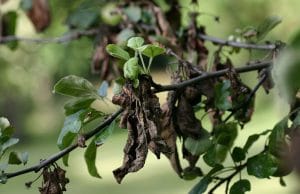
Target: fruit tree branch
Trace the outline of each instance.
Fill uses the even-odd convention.
[[[0,37],[0,44],[3,44],[14,41],[19,41],[37,43],[62,43],[67,42],[81,38],[83,36],[92,36],[97,34],[98,32],[99,34],[99,29],[89,29],[91,30],[77,31],[68,33],[62,36],[57,37],[43,38],[33,38],[14,36],[10,36]]]
[[[61,158],[65,155],[77,148],[79,146],[78,143],[76,143],[72,145],[51,156],[47,159],[46,160],[42,160],[39,164],[33,166],[16,172],[11,173],[7,173],[4,175],[8,178],[11,178],[24,174],[31,172],[37,172],[41,170],[43,168],[55,162]],[[114,113],[102,122],[97,128],[90,132],[83,135],[85,139],[86,140],[87,140],[92,137],[96,134],[98,133],[107,126],[118,117],[118,116],[123,110],[124,109],[120,109]]]
[[[209,41],[215,44],[226,46],[236,47],[239,48],[249,49],[266,50],[272,50],[276,49],[277,46],[274,44],[264,44],[266,45],[259,44],[255,44],[245,43],[233,41],[225,40],[210,36],[203,34],[198,34],[198,36],[200,39]]]

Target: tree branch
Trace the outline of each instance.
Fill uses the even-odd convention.
[[[254,44],[244,43],[232,41],[225,40],[210,36],[202,34],[198,34],[198,36],[200,39],[209,41],[215,44],[226,46],[228,46],[247,49],[266,50],[272,50],[276,49],[277,46],[274,44],[264,44],[266,45],[258,44]]]
[[[41,170],[43,168],[55,162],[78,147],[78,143],[76,143],[72,145],[51,156],[47,159],[46,160],[42,160],[39,164],[33,166],[16,172],[11,173],[7,173],[3,174],[8,178],[11,178],[24,174],[31,172],[37,172]],[[176,90],[201,81],[225,75],[228,71],[230,69],[225,69],[220,71],[204,73],[201,75],[192,79],[184,81],[180,83],[171,85],[167,85],[163,86],[159,85],[153,90],[156,93],[172,90]],[[86,140],[87,140],[92,137],[99,132],[105,127],[109,125],[113,120],[117,118],[117,116],[123,112],[123,108],[114,113],[100,124],[97,128],[92,131],[88,133],[83,135]],[[259,70],[269,67],[273,63],[270,61],[266,61],[268,62],[260,62],[253,64],[249,64],[246,66],[238,68],[235,69],[236,72],[241,73],[252,71]]]
[[[76,143],[72,145],[51,156],[47,159],[46,160],[42,160],[39,164],[33,166],[16,172],[10,173],[5,173],[5,175],[7,178],[11,178],[24,174],[31,172],[37,172],[41,170],[43,168],[55,162],[61,158],[65,155],[72,151],[78,147],[78,143]],[[90,132],[83,135],[86,140],[87,140],[92,137],[96,134],[98,133],[107,126],[114,120],[115,120],[118,116],[123,110],[124,109],[120,109],[114,113],[101,123],[97,128]]]
[[[172,90],[177,90],[182,88],[196,83],[204,80],[222,76],[226,74],[229,70],[230,69],[226,69],[222,70],[213,72],[205,72],[201,74],[201,75],[191,79],[175,84],[170,85],[166,85],[162,86],[163,85],[157,85],[157,86],[154,90],[155,93]],[[268,61],[264,62],[260,62],[253,64],[249,64],[242,67],[236,68],[235,71],[239,73],[243,73],[251,71],[260,70],[271,66],[272,62],[273,61]]]
[[[99,31],[99,29],[91,29],[89,30],[79,31],[71,32],[62,36],[57,37],[45,38],[31,38],[14,36],[10,36],[0,37],[0,44],[3,44],[14,41],[20,41],[36,43],[62,43],[67,42],[81,38],[83,36],[91,36],[96,35]]]

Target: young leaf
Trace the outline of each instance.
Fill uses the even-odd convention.
[[[199,139],[200,140],[196,140],[194,139],[189,137],[185,140],[184,145],[187,150],[194,155],[196,155],[198,156],[202,154],[208,150],[212,145],[212,141],[209,138],[209,136],[205,136]]]
[[[129,53],[119,46],[115,44],[109,44],[106,46],[106,50],[110,55],[119,59],[125,60],[125,61],[130,59],[130,57]]]
[[[73,114],[81,110],[89,108],[93,101],[94,103],[95,99],[94,97],[83,97],[81,98],[77,98],[73,100],[70,101],[64,105],[65,113],[66,116]]]
[[[127,46],[135,50],[136,50],[143,45],[144,41],[145,40],[141,37],[133,37],[129,39],[127,43]]]
[[[267,18],[257,27],[257,40],[259,41],[265,38],[266,35],[282,21],[280,17],[276,16],[271,16]]]
[[[54,87],[54,92],[57,93],[64,95],[76,97],[92,97],[96,98],[97,96],[97,91],[89,81],[81,77],[75,76],[76,75],[71,75],[63,78],[56,83]]]
[[[229,193],[232,194],[244,194],[246,192],[251,190],[251,185],[249,180],[245,179],[242,179],[236,182],[231,186],[230,191]]]
[[[109,85],[107,81],[103,81],[98,90],[98,95],[102,97],[106,97],[107,96],[107,92]]]
[[[28,154],[27,152],[21,153],[15,152],[11,152],[9,156],[9,158],[8,163],[11,164],[18,165],[23,163],[25,165],[27,163],[28,159]]]
[[[231,85],[229,80],[225,80],[221,83],[218,83],[215,87],[215,107],[223,111],[225,111],[232,108],[232,102],[230,100],[230,94],[231,96],[230,89]]]
[[[159,55],[163,54],[165,51],[165,49],[161,47],[155,45],[149,44],[144,46],[143,46],[138,49],[142,52],[142,54],[150,58],[152,58]]]
[[[6,128],[10,126],[10,123],[7,118],[3,117],[0,117],[0,131],[3,132]]]
[[[233,149],[232,156],[234,162],[239,162],[243,161],[246,157],[244,149],[243,149],[239,147],[236,147]]]
[[[97,169],[95,162],[96,162],[97,148],[97,147],[94,141],[91,141],[86,150],[84,154],[84,158],[88,169],[89,174],[94,177],[98,178],[102,178],[101,177],[98,172]]]
[[[134,80],[138,78],[139,72],[138,59],[134,57],[132,58],[130,58],[124,65],[123,69],[124,73],[124,77],[129,79]]]
[[[273,175],[276,171],[278,167],[278,163],[275,157],[268,153],[262,153],[248,159],[247,164],[247,171],[249,175],[252,175],[258,178],[267,178]]]

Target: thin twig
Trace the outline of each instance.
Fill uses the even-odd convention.
[[[201,81],[213,78],[222,76],[226,74],[229,70],[229,68],[225,69],[213,72],[207,72],[203,73],[199,76],[193,78],[176,84],[167,85],[161,86],[163,85],[157,85],[157,86],[154,90],[155,93],[172,90],[177,90],[196,83]],[[253,64],[249,64],[245,66],[237,68],[235,68],[235,71],[239,73],[243,73],[251,71],[260,70],[271,66],[272,62],[273,61],[267,61],[265,62],[260,62]]]
[[[254,44],[244,43],[240,42],[232,41],[225,40],[210,36],[202,34],[198,34],[198,37],[201,39],[209,41],[215,44],[226,46],[236,47],[239,48],[249,49],[264,50],[272,50],[276,49],[277,46],[274,44],[263,44],[265,45],[259,44]]]
[[[45,38],[33,38],[14,36],[10,36],[0,37],[0,44],[3,44],[14,41],[20,41],[36,43],[63,43],[78,39],[82,37],[83,36],[91,36],[96,35],[99,31],[99,29],[91,29],[89,30],[79,31],[71,32],[62,36],[57,37]]]
[[[47,159],[46,160],[42,160],[39,164],[33,166],[16,172],[10,173],[5,173],[5,175],[7,178],[11,178],[24,174],[31,172],[37,172],[41,170],[43,168],[55,162],[70,152],[78,147],[78,143],[76,143],[72,145],[51,156]],[[114,120],[115,120],[118,115],[124,110],[122,109],[120,109],[114,113],[100,124],[97,128],[90,132],[84,135],[84,138],[87,140],[92,137],[96,134],[98,133],[107,126]]]
[[[228,115],[224,121],[225,124],[237,111],[245,106],[249,106],[248,105],[253,97],[254,97],[255,94],[262,84],[264,83],[268,76],[267,77],[267,73],[264,73],[262,77],[254,88],[249,95],[245,101],[241,104],[233,109],[233,111],[229,114],[231,115]]]
[[[208,193],[209,194],[213,194],[213,192],[225,182],[230,181],[231,181],[232,178],[241,171],[247,166],[247,161],[246,163],[237,167],[235,172],[234,172],[226,177],[222,179],[215,185],[214,184],[214,188],[213,186]]]

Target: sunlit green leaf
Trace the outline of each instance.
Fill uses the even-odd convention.
[[[96,163],[97,147],[94,141],[91,141],[86,150],[84,154],[84,158],[88,169],[89,174],[94,177],[99,178],[101,178],[97,170]]]
[[[280,17],[276,16],[269,16],[271,17],[267,17],[257,28],[257,40],[259,41],[265,38],[266,35],[274,28],[279,24],[280,24],[282,20],[281,19]]]
[[[124,77],[129,79],[134,80],[138,78],[139,72],[138,59],[134,57],[134,58],[129,59],[124,65],[123,69],[124,73]]]
[[[251,185],[249,180],[245,179],[242,179],[236,182],[231,186],[230,191],[229,193],[232,194],[244,194],[246,192],[251,190]]]
[[[82,98],[77,98],[70,101],[64,105],[65,113],[67,116],[75,113],[81,110],[89,108],[93,101],[94,103],[95,99],[94,97],[80,97]]]
[[[109,44],[106,46],[106,50],[111,56],[124,60],[129,60],[130,58],[130,57],[129,53],[119,46],[115,44]]]
[[[54,92],[57,93],[64,95],[76,97],[97,97],[97,91],[89,81],[81,77],[79,77],[74,75],[70,75],[63,78],[56,83],[54,87]]]
[[[152,58],[159,55],[163,54],[165,51],[165,49],[159,46],[151,44],[147,44],[149,45],[145,45],[139,48],[140,52],[142,52],[142,54],[150,58]]]
[[[278,167],[278,163],[276,158],[270,154],[268,153],[262,153],[248,159],[247,164],[247,171],[249,175],[252,175],[258,178],[267,178],[273,175],[276,171]]]
[[[10,123],[7,118],[3,117],[0,117],[0,130],[1,132],[5,130],[3,129],[5,129],[10,126]]]
[[[127,46],[135,50],[136,50],[143,45],[144,41],[145,40],[141,37],[133,37],[129,39],[127,43]]]

